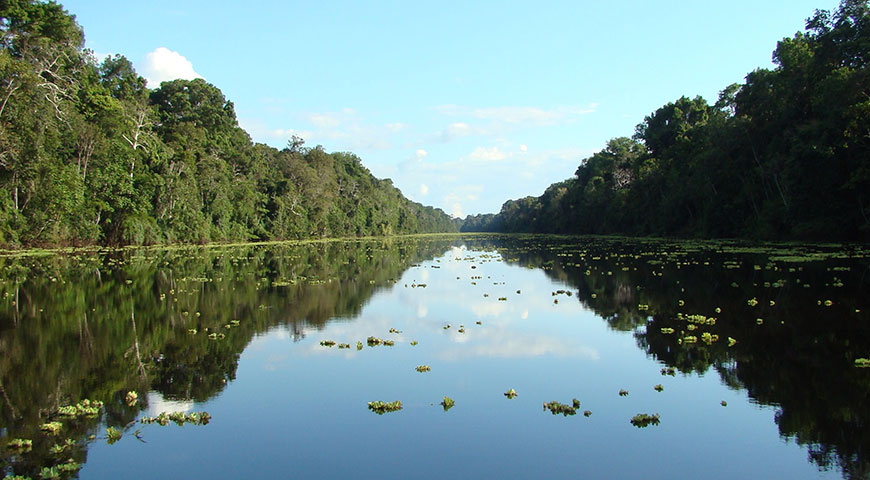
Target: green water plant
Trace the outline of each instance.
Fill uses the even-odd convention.
[[[96,417],[103,406],[103,402],[101,401],[85,399],[74,405],[67,405],[59,407],[57,413],[59,416],[68,418],[87,417]]]
[[[336,342],[331,340],[324,340],[320,342],[320,344],[321,346],[330,347],[330,348],[336,345]]]
[[[338,349],[348,349],[350,348],[350,344],[344,343],[339,343],[338,345]]]
[[[853,361],[855,366],[856,367],[862,368],[866,368],[870,367],[870,359],[866,358],[858,358]]]
[[[591,416],[592,412],[589,410],[585,410],[583,413],[584,416],[587,417]]]
[[[445,412],[447,411],[455,405],[455,401],[451,398],[446,396],[444,396],[443,400],[440,404],[443,408]]]
[[[138,400],[138,393],[135,391],[128,391],[126,395],[125,396],[125,403],[130,407],[131,407],[135,406]]]
[[[575,415],[576,411],[579,406],[579,401],[577,401],[578,407],[571,405],[563,404],[557,401],[552,401],[550,402],[544,402],[543,405],[544,412],[548,410],[554,415],[561,414],[564,416]]]
[[[651,425],[658,425],[660,422],[660,417],[657,413],[652,415],[644,413],[638,413],[630,419],[630,423],[636,427],[640,428],[644,428]]]
[[[122,435],[121,431],[114,427],[110,426],[106,428],[106,438],[109,445],[113,444],[121,439]]]
[[[416,371],[421,373],[425,372],[429,372],[431,369],[429,365],[421,365],[416,367]]]
[[[397,411],[402,409],[402,404],[399,400],[391,402],[386,402],[378,401],[368,402],[368,408],[372,411],[382,416],[384,413]]]
[[[15,451],[19,453],[23,453],[28,452],[32,450],[33,443],[31,439],[14,438],[7,443],[7,448],[11,450]]]
[[[516,391],[512,388],[511,387],[508,391],[503,394],[509,399],[512,399],[516,397],[518,395]]]
[[[624,389],[620,389],[618,393],[620,397],[621,396],[626,396],[630,393],[628,391]]]
[[[675,376],[676,371],[674,367],[666,367],[661,369],[661,375],[666,375]]]
[[[662,392],[663,390],[663,386],[662,384],[658,384],[653,387],[657,392]]]
[[[45,433],[51,435],[58,435],[64,425],[60,422],[55,421],[47,423],[40,425],[40,430]]]

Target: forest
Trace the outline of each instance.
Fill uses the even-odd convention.
[[[582,161],[572,178],[551,185],[542,195],[506,201],[497,215],[468,215],[460,225],[461,231],[538,232],[573,234],[614,234],[689,237],[833,240],[870,240],[870,16],[870,7],[865,0],[843,0],[835,12],[818,10],[807,20],[805,31],[779,41],[772,56],[776,68],[751,71],[742,83],[725,87],[713,105],[700,97],[682,97],[661,107],[638,124],[633,137],[612,138],[603,150]]]
[[[5,0],[0,3],[0,247],[16,247],[102,244],[106,245],[253,241],[457,231],[454,223],[443,211],[410,201],[388,179],[376,179],[355,154],[326,152],[321,146],[309,148],[296,136],[282,150],[256,143],[239,127],[233,105],[218,88],[201,79],[168,81],[151,90],[129,60],[117,54],[99,62],[84,46],[84,33],[74,17],[53,1]]]

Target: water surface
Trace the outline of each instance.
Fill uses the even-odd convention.
[[[49,255],[2,258],[0,325],[0,445],[17,438],[33,440],[31,451],[7,449],[3,458],[4,473],[39,477],[43,469],[73,460],[81,465],[80,478],[300,477],[305,478],[533,478],[869,478],[870,369],[855,367],[855,359],[870,357],[870,274],[867,248],[841,245],[745,245],[734,243],[589,238],[449,236],[228,247],[75,251]],[[208,425],[142,424],[139,419],[165,412],[210,412]],[[58,408],[87,398],[105,402],[98,418],[59,419]],[[582,403],[575,416],[552,415],[541,406],[548,401],[570,404],[575,397]],[[402,410],[379,415],[366,408],[369,401],[402,401]],[[637,413],[658,414],[661,423],[640,429],[628,421]],[[58,436],[39,429],[52,419],[64,424]],[[110,444],[105,437],[107,425],[122,431],[121,440]],[[367,346],[368,336],[392,341],[394,345]],[[68,438],[78,441],[72,448],[49,450]],[[134,406],[124,402],[128,391],[139,392]],[[447,411],[439,404],[446,395],[456,403]],[[503,395],[511,387],[519,394],[511,400]]]

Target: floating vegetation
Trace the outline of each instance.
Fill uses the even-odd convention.
[[[389,331],[389,333],[401,334],[402,333],[401,331],[394,328],[390,328]]]
[[[856,367],[862,368],[866,368],[870,367],[870,359],[866,358],[858,358],[853,361],[855,366]]]
[[[443,408],[445,412],[447,411],[455,405],[455,401],[449,397],[445,396],[440,404]]]
[[[512,388],[511,388],[506,392],[504,394],[508,399],[512,399],[516,397],[518,395],[516,391]]]
[[[33,443],[31,439],[27,439],[15,438],[7,443],[7,448],[15,451],[19,453],[23,453],[28,452],[32,450]]]
[[[138,400],[138,395],[136,391],[128,391],[125,397],[125,403],[130,407],[131,407],[135,406]]]
[[[727,406],[727,402],[724,400],[723,399],[720,403],[721,406],[725,407]]]
[[[587,417],[591,416],[592,412],[589,410],[585,410],[583,413],[584,416]]]
[[[60,422],[55,422],[51,422],[40,425],[40,430],[45,433],[51,435],[58,435],[64,425]]]
[[[728,339],[728,346],[731,347],[732,347],[738,343],[737,340],[729,336]]]
[[[661,369],[661,375],[666,375],[675,376],[676,371],[674,367],[667,367]]]
[[[330,347],[330,348],[336,345],[336,342],[331,340],[324,340],[320,342],[320,344],[321,346]]]
[[[186,413],[184,412],[173,412],[169,413],[164,411],[155,417],[142,417],[139,423],[146,424],[151,424],[155,423],[161,426],[167,426],[170,421],[180,426],[187,424],[198,425],[207,425],[210,421],[212,417],[207,411]]]
[[[672,328],[668,327],[664,327],[660,329],[660,330],[662,334],[672,334],[676,331]]]
[[[85,399],[75,405],[62,406],[58,408],[57,414],[60,416],[69,418],[84,417],[96,417],[103,406],[103,402],[94,400]]]
[[[393,346],[395,341],[389,340],[384,340],[373,336],[367,337],[367,343],[369,347],[380,346],[378,345]]]
[[[338,345],[338,349],[348,349],[350,348],[350,344],[344,343],[339,343]]]
[[[630,393],[626,390],[622,389],[620,389],[618,393],[620,395],[618,396],[623,396],[623,397],[628,395]]]
[[[411,341],[410,344],[411,346],[415,346],[419,344],[418,343],[417,341]]]
[[[465,329],[463,325],[460,325],[460,327],[457,331],[459,332],[457,333],[465,333]]]
[[[110,426],[106,430],[106,438],[109,445],[113,444],[121,439],[122,435],[121,431],[114,427]]]
[[[658,384],[653,387],[657,392],[662,392],[663,390],[663,386],[662,384]]]
[[[757,298],[753,297],[753,298],[747,301],[747,305],[754,307],[758,305],[759,302],[758,302]]]
[[[708,332],[704,332],[701,336],[701,340],[706,344],[708,345],[712,345],[712,343],[716,342],[719,340],[719,336],[716,334],[712,334]]]
[[[358,351],[363,349],[363,345],[361,341],[357,341],[356,347]]]
[[[660,418],[659,414],[655,414],[651,415],[643,413],[639,413],[630,419],[630,423],[636,427],[640,428],[644,428],[651,425],[658,425],[660,422]]]
[[[402,404],[399,400],[391,402],[386,402],[378,401],[368,402],[368,408],[372,411],[382,416],[384,413],[397,411],[402,409]]]
[[[559,402],[555,401],[547,402],[543,403],[543,407],[544,411],[548,410],[554,415],[561,414],[564,416],[575,415],[576,411],[579,406],[579,402],[575,398],[574,400],[578,406],[578,407],[571,405],[563,404]]]
[[[415,368],[417,372],[423,373],[424,372],[429,372],[431,369],[429,365],[420,365]]]
[[[498,301],[507,301],[507,297],[500,297],[499,296]]]

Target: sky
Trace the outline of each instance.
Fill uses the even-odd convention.
[[[835,10],[837,0],[763,0],[479,1],[337,1],[221,0],[122,2],[115,0],[69,0],[61,2],[85,30],[86,46],[98,55],[123,54],[154,89],[164,80],[201,78],[218,87],[234,104],[239,123],[255,141],[282,149],[293,134],[304,138],[307,146],[322,145],[326,151],[353,151],[377,178],[391,178],[407,197],[455,216],[497,212],[506,200],[542,194],[548,185],[571,177],[583,159],[604,148],[610,138],[633,135],[635,126],[658,108],[683,96],[702,96],[713,104],[721,90],[757,68],[774,68],[770,58],[778,40],[796,34],[816,9]]]

